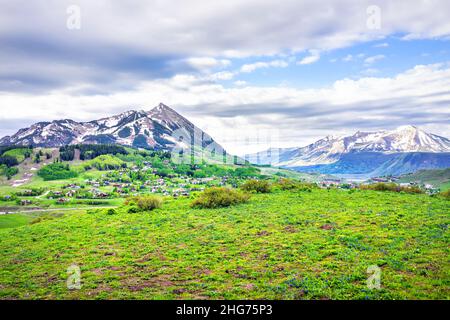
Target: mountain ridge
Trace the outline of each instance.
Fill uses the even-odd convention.
[[[407,125],[391,130],[382,130],[374,132],[366,132],[358,131],[352,135],[339,137],[328,136],[304,147],[278,149],[274,148],[254,154],[246,155],[245,159],[252,163],[263,165],[270,164],[274,166],[292,169],[303,172],[312,172],[337,175],[342,174],[364,174],[371,176],[390,174],[401,174],[418,170],[450,167],[450,139],[426,132],[414,126]]]
[[[259,161],[258,164],[268,164],[267,160],[276,160],[271,164],[287,167],[329,164],[336,162],[342,154],[354,152],[374,152],[391,153],[414,152],[450,152],[450,140],[446,138],[434,134],[428,133],[414,126],[408,125],[401,126],[393,130],[383,130],[372,132],[366,132],[358,131],[353,135],[337,137],[331,136],[327,136],[303,147],[279,148],[274,148],[253,154],[246,155],[250,162]],[[269,154],[271,159],[265,159],[265,154]],[[275,153],[275,157],[271,155]]]
[[[0,145],[18,145],[42,147],[58,147],[75,144],[105,143],[118,144],[129,146],[167,150],[184,144],[179,141],[180,136],[188,135],[192,137],[195,135],[201,137],[200,143],[194,140],[194,144],[199,144],[203,147],[207,144],[213,143],[216,149],[223,148],[208,135],[187,119],[171,108],[161,102],[159,105],[148,111],[140,110],[129,110],[113,116],[85,122],[79,122],[69,119],[38,122],[29,127],[18,130],[14,135],[3,137],[0,141]]]

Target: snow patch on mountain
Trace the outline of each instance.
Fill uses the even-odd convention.
[[[157,149],[169,150],[173,147],[182,145],[174,134],[176,130],[180,129],[187,134],[203,137],[205,141],[194,141],[201,145],[206,141],[216,144],[212,138],[184,117],[166,105],[161,104],[147,112],[142,110],[130,110],[114,116],[88,122],[76,122],[72,120],[58,120],[50,122],[42,122],[34,124],[28,128],[19,130],[15,135],[0,139],[0,145],[30,145],[44,147],[56,147],[73,144],[94,143],[115,143],[130,146],[141,146]]]
[[[408,125],[401,126],[392,131],[364,132],[359,131],[350,136],[338,137],[328,136],[307,146],[299,148],[273,149],[255,154],[247,155],[246,158],[251,162],[259,164],[271,164],[275,166],[290,167],[296,167],[327,164],[331,164],[337,162],[343,154],[362,152],[396,153],[411,152],[450,152],[450,140],[446,138],[426,132],[414,126]]]

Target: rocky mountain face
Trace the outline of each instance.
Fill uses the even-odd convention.
[[[19,130],[16,134],[0,139],[0,145],[21,145],[41,147],[57,147],[74,144],[95,144],[99,143],[116,144],[160,150],[170,150],[174,147],[194,143],[195,146],[204,146],[213,144],[214,148],[223,148],[214,141],[211,137],[185,118],[169,107],[161,103],[150,111],[129,111],[110,117],[88,122],[78,122],[68,119],[49,122],[41,122],[34,124],[30,127]]]
[[[356,132],[353,136],[339,137],[328,136],[305,147],[298,148],[272,149],[245,157],[248,161],[259,164],[268,164],[295,169],[299,171],[338,174],[368,174],[369,176],[413,172],[420,169],[450,167],[450,139],[428,133],[414,126],[402,126],[392,131],[364,132]]]

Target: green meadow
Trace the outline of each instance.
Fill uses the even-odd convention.
[[[249,202],[226,208],[212,209],[191,208],[193,197],[174,199],[166,196],[161,208],[146,212],[129,213],[121,207],[114,211],[77,209],[72,211],[5,215],[0,216],[0,299],[450,299],[449,222],[450,200],[437,196],[365,190],[317,189],[308,190],[276,190],[266,194],[252,194]],[[81,289],[68,289],[66,282],[68,277],[67,268],[72,265],[80,266],[81,273]],[[372,265],[380,268],[380,289],[367,287],[368,269]]]

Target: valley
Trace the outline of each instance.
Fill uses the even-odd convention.
[[[204,132],[207,142],[194,142],[190,146],[177,139],[164,139],[166,145],[149,146],[153,132],[143,140],[136,136],[142,129],[135,124],[137,117],[97,121],[108,130],[134,132],[134,136],[122,143],[100,143],[95,139],[76,138],[70,143],[58,143],[59,129],[48,135],[43,134],[56,123],[43,124],[20,142],[0,147],[0,245],[3,253],[0,258],[0,299],[352,299],[448,299],[448,214],[450,210],[448,169],[426,169],[411,173],[394,175],[379,171],[379,176],[367,176],[359,169],[362,179],[344,178],[342,172],[353,173],[356,164],[360,169],[374,164],[391,167],[385,163],[399,163],[397,153],[388,154],[371,151],[342,153],[337,163],[323,164],[335,170],[307,170],[257,163],[229,155]],[[447,160],[446,152],[429,153],[423,150],[400,154],[403,160],[411,157],[427,168],[432,164],[424,153]],[[198,131],[186,120],[173,121],[174,112],[160,122],[167,132],[184,128],[193,134]],[[372,291],[367,284],[368,272],[374,267],[381,269],[381,289]],[[80,269],[81,285],[76,291],[69,288],[67,274],[72,266]],[[346,168],[350,158],[354,166],[348,171],[338,169]],[[188,151],[174,154],[172,147]],[[21,144],[27,141],[39,141],[37,145]],[[168,108],[156,108],[167,116]],[[145,141],[147,145],[137,145],[136,140]]]

